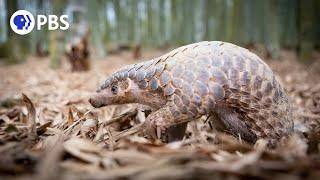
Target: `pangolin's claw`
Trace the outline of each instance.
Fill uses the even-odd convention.
[[[168,138],[167,129],[163,127],[159,127],[158,125],[157,130],[157,134],[158,140],[159,138],[162,142],[167,143],[168,143]]]
[[[163,127],[157,126],[153,123],[149,121],[144,122],[146,123],[146,128],[144,132],[145,136],[150,139],[154,140],[159,139],[163,142],[167,142],[168,140],[167,134],[165,133],[167,133],[167,129]]]
[[[146,124],[146,128],[144,134],[145,134],[147,138],[155,140],[156,138],[157,140],[157,137],[156,130],[154,126],[150,121],[146,121],[145,124]]]
[[[156,130],[157,134],[157,138],[160,139],[161,139],[162,132],[159,126],[158,128],[157,126]]]

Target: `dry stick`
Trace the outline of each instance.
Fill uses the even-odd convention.
[[[112,118],[106,122],[105,122],[104,126],[108,126],[118,121],[119,120],[120,120],[125,116],[117,116],[119,117]]]
[[[132,127],[132,128],[124,130],[125,131],[122,131],[114,136],[113,135],[113,139],[114,141],[118,141],[118,140],[125,137],[136,133],[142,131],[145,126],[145,124],[143,123],[141,123],[137,125]]]
[[[110,138],[111,139],[107,140],[107,141],[111,142],[109,144],[111,145],[111,149],[113,149],[114,143],[121,138],[135,133],[139,131],[140,131],[140,129],[136,130],[133,126],[131,129],[128,129],[121,132],[116,135],[116,140],[109,129],[107,129],[107,133]],[[133,114],[137,113],[137,111],[139,110],[135,109],[126,112],[117,117],[111,119],[104,123],[104,127],[106,127],[113,123],[118,121],[127,116],[127,117]],[[138,124],[137,126],[139,126]],[[123,134],[125,135],[122,135]]]
[[[110,142],[108,143],[109,145],[109,150],[113,151],[115,146],[115,141],[113,136],[111,132],[107,126],[107,133],[109,137],[109,140],[106,140]]]
[[[141,129],[142,131],[144,126],[145,128],[145,120],[143,120],[142,123],[139,124],[129,129],[122,131],[114,136],[113,137],[111,133],[111,132],[109,132],[110,134],[108,135],[112,136],[112,139],[113,142],[117,141],[122,138],[136,133],[141,131]],[[138,109],[134,109],[134,110],[129,111],[125,113],[124,113],[118,117],[114,118],[113,118],[107,122],[106,122],[105,126],[107,126],[121,119],[126,116],[133,115],[131,114],[139,113],[139,111]],[[141,118],[140,120],[141,123]],[[138,117],[140,118],[142,117]]]
[[[137,109],[133,109],[133,110],[128,111],[118,116],[119,117],[112,118],[106,122],[105,122],[104,126],[107,126],[127,116],[129,116],[137,113]]]
[[[81,121],[85,119],[86,115],[92,111],[93,109],[94,108],[91,109],[84,113],[84,115],[76,121],[70,126],[65,130],[64,129],[64,133],[67,133],[69,131]]]

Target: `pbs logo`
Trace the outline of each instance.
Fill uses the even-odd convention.
[[[28,34],[29,33],[34,29],[35,25],[35,19],[33,15],[28,11],[24,10],[18,10],[11,16],[10,21],[10,25],[12,30],[16,33],[22,35]],[[66,30],[69,28],[68,17],[67,15],[62,15],[59,17],[55,15],[47,15],[49,16],[41,15],[37,15],[36,17],[37,25],[37,30],[41,30],[42,27],[47,24],[48,30],[55,30],[59,29],[62,30]]]
[[[18,34],[23,35],[30,33],[33,29],[35,25],[35,21],[33,16],[29,11],[23,10],[18,10],[11,16],[10,20],[10,24],[11,28],[14,32]]]

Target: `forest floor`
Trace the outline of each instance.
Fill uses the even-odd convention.
[[[297,179],[315,179],[320,177],[320,54],[315,55],[316,63],[308,66],[299,64],[294,53],[283,50],[279,61],[266,58],[263,52],[257,52],[271,67],[279,77],[288,93],[294,105],[294,119],[296,133],[286,142],[281,143],[277,149],[267,149],[265,141],[260,140],[254,145],[250,145],[228,135],[215,132],[209,128],[208,124],[202,118],[189,126],[183,141],[164,144],[158,142],[152,143],[137,133],[128,135],[145,117],[147,110],[143,107],[135,104],[118,106],[111,106],[98,109],[93,109],[88,102],[88,97],[110,73],[126,64],[135,63],[130,53],[126,52],[116,55],[111,55],[104,59],[93,60],[91,70],[87,72],[70,72],[68,65],[65,61],[60,69],[54,70],[50,68],[48,58],[29,58],[26,63],[10,66],[0,65],[0,178],[39,179],[116,179],[124,178],[145,179],[188,179],[198,177],[197,179],[228,178]],[[163,51],[142,51],[143,59],[148,59],[163,54]]]

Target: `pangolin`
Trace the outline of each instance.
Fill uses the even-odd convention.
[[[181,133],[174,136],[166,136],[167,133],[185,129],[187,122],[197,119],[204,115],[212,117],[214,126],[219,130],[229,133],[250,143],[254,143],[259,138],[264,138],[274,142],[283,137],[287,137],[293,130],[291,107],[287,96],[283,88],[268,65],[261,60],[258,56],[246,49],[230,43],[215,41],[206,41],[180,47],[158,58],[128,66],[112,74],[100,87],[95,95],[88,100],[93,107],[100,107],[113,104],[138,103],[150,106],[155,110],[146,118],[147,131],[152,137],[161,139],[166,142],[181,138]]]

